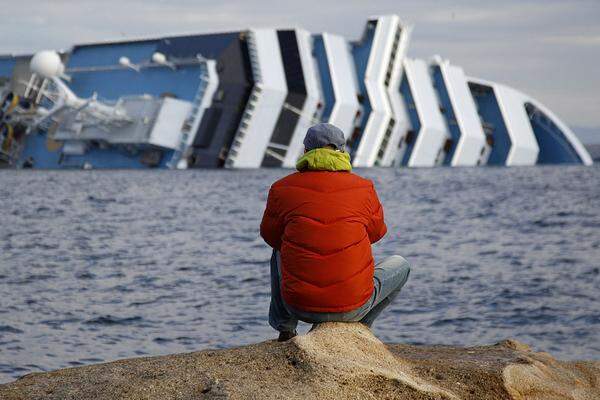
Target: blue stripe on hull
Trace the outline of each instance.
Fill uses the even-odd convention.
[[[446,155],[443,161],[443,165],[450,165],[454,156],[456,148],[461,136],[461,132],[457,122],[453,107],[446,87],[440,67],[436,66],[433,70],[433,80],[434,88],[437,92],[443,109],[442,112],[449,132],[452,139],[452,143],[446,154]]]
[[[62,145],[53,151],[48,148],[47,138],[45,133],[38,132],[27,135],[24,139],[24,147],[19,156],[18,164],[16,165],[21,166],[27,159],[32,159],[34,163],[34,168],[51,169],[60,168],[59,159],[60,161]]]
[[[29,135],[25,138],[24,147],[18,162],[18,166],[22,166],[27,160],[32,160],[34,169],[62,169],[83,168],[86,163],[94,169],[145,169],[152,168],[141,162],[141,157],[144,150],[150,148],[157,149],[149,146],[140,146],[131,150],[126,150],[125,147],[117,146],[113,146],[109,148],[103,149],[96,147],[91,147],[85,154],[80,156],[72,155],[61,155],[62,145],[55,150],[51,150],[52,144],[47,141],[47,137],[45,133],[38,133]],[[156,149],[162,152],[162,156],[159,163],[155,168],[167,168],[167,164],[173,156],[174,151]]]
[[[407,136],[408,140],[406,144],[407,147],[402,157],[401,165],[406,166],[409,161],[421,128],[421,123],[407,78],[405,73],[400,86],[401,96],[405,104],[405,107],[407,111],[411,125],[412,135],[410,132]]]
[[[564,134],[557,125],[540,110],[528,102],[525,107],[529,117],[532,127],[534,133],[539,146],[539,152],[537,162],[539,164],[582,164],[583,162],[578,154]]]
[[[492,149],[487,164],[490,165],[505,165],[509,153],[512,145],[495,93],[491,87],[470,84],[470,87],[480,116],[484,124],[484,131],[489,135],[491,130],[492,140],[493,138]],[[475,86],[479,89],[474,89]]]
[[[365,79],[366,71],[376,30],[376,24],[368,26],[364,36],[360,43],[353,45],[352,54],[356,68],[356,70],[358,81],[358,86],[362,101],[360,102],[363,108],[363,112],[358,133],[355,137],[354,133],[350,140],[350,146],[349,150],[352,156],[353,156],[358,148],[372,109],[365,83]]]
[[[321,35],[317,35],[314,40],[314,48],[313,53],[316,59],[321,85],[323,92],[324,109],[321,117],[323,121],[328,121],[334,107],[336,99],[332,83],[327,55],[324,44],[324,41]]]

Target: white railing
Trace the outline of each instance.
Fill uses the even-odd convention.
[[[209,75],[206,62],[202,62],[200,65],[200,82],[194,98],[192,101],[192,106],[187,116],[182,125],[180,133],[180,140],[179,144],[167,166],[171,169],[175,168],[182,157],[187,151],[189,146],[188,142],[191,134],[193,134],[193,128],[197,125],[197,121],[202,108],[202,102],[206,93],[206,89],[209,81]]]
[[[238,151],[241,146],[242,141],[245,137],[255,109],[258,100],[262,94],[262,89],[260,85],[261,78],[255,40],[254,36],[252,32],[248,32],[246,36],[249,57],[255,83],[245,107],[243,115],[229,150],[225,164],[226,167],[232,167],[238,154]]]

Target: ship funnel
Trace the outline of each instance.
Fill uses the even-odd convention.
[[[45,50],[37,53],[33,56],[30,62],[30,70],[34,73],[44,78],[53,78],[62,76],[64,72],[64,65],[63,65],[59,55],[54,51],[49,50]]]

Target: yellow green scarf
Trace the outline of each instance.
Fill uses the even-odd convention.
[[[351,171],[352,168],[349,153],[326,148],[317,148],[307,152],[301,157],[299,159],[296,164],[296,169],[299,171],[305,171],[309,170],[314,171]]]

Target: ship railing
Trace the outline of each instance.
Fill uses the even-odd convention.
[[[194,98],[192,101],[192,106],[182,125],[179,145],[168,164],[168,168],[175,168],[177,164],[185,154],[188,147],[188,143],[192,129],[197,121],[200,112],[202,108],[201,104],[204,98],[208,84],[208,70],[206,61],[202,58],[200,78],[200,82]]]
[[[255,83],[245,107],[243,115],[227,155],[225,163],[225,167],[232,167],[234,164],[243,140],[252,122],[253,112],[255,109],[258,101],[262,94],[260,64],[256,47],[255,37],[252,31],[249,31],[246,36],[247,47],[252,70]]]
[[[226,166],[229,167],[233,166],[235,159],[242,144],[242,141],[246,135],[251,122],[256,103],[261,95],[262,89],[256,84],[251,94],[247,103],[239,126],[231,146],[226,162]]]
[[[383,160],[384,156],[396,122],[395,118],[390,118],[385,132],[380,145],[377,155],[375,163],[376,166],[379,166]]]
[[[259,82],[262,81],[260,66],[260,63],[256,46],[256,40],[254,35],[252,31],[249,31],[246,37],[247,39],[247,45],[249,57],[255,82]]]
[[[283,162],[285,161],[285,157],[272,150],[268,147],[265,150],[265,154],[270,156],[276,159],[281,162]],[[273,147],[272,144],[272,143],[268,146]]]
[[[130,66],[119,64],[115,64],[113,65],[94,66],[78,67],[71,67],[66,69],[64,73],[95,72],[123,70],[131,69]],[[204,60],[197,57],[188,57],[186,58],[170,58],[169,61],[171,63],[176,67],[192,66],[202,64]],[[157,63],[150,60],[136,63],[135,66],[139,68],[169,68],[165,64]]]

